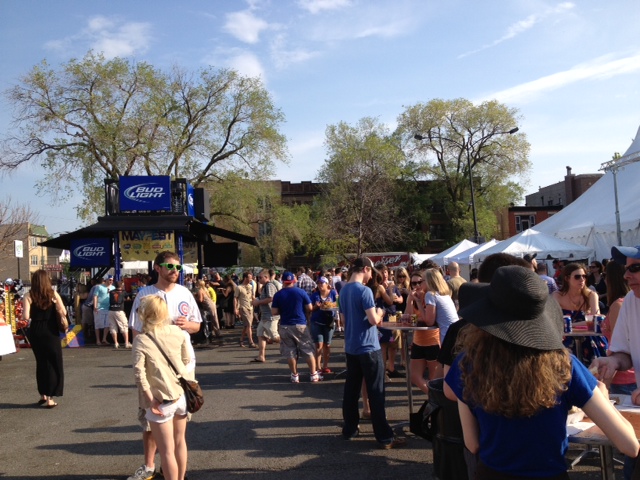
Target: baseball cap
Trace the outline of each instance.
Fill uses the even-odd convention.
[[[113,278],[113,275],[108,275],[104,278],[107,280],[113,280],[114,276]]]
[[[319,277],[317,283],[329,283],[328,279],[324,276],[320,276],[322,277]]]
[[[533,263],[531,262],[537,257],[537,253],[533,253],[531,254],[525,254],[523,257],[523,259],[529,263]]]
[[[343,272],[348,272],[348,267],[344,266],[343,266],[340,271]]]
[[[613,246],[611,249],[611,253],[613,258],[616,262],[624,265],[627,258],[640,259],[640,245],[634,247],[618,246]]]
[[[353,267],[356,268],[370,267],[371,269],[375,269],[375,267],[373,263],[370,258],[369,258],[365,256],[363,257],[357,257],[353,263]]]
[[[282,274],[282,278],[281,279],[283,283],[292,283],[296,281],[296,277],[295,276],[292,272],[288,271],[286,271]]]

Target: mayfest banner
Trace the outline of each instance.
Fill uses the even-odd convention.
[[[153,261],[158,253],[165,250],[175,251],[175,239],[173,230],[166,231],[119,231],[121,257],[123,261]]]

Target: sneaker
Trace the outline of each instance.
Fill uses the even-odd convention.
[[[291,375],[290,379],[291,383],[299,383],[299,375],[297,374],[291,374]]]
[[[323,380],[323,377],[320,371],[316,371],[314,374],[310,375],[310,381],[314,383],[315,383],[319,382]]]
[[[358,426],[353,434],[348,435],[343,432],[342,434],[342,438],[345,440],[350,440],[354,439],[358,437],[360,433],[359,427]]]
[[[114,348],[117,349],[121,348],[118,346],[120,345],[116,343],[115,345],[114,343]]]
[[[387,450],[406,446],[406,439],[399,437],[394,437],[391,442],[381,444],[381,448]]]
[[[132,344],[130,343],[126,343],[125,346],[126,349],[130,349],[132,348]]]
[[[398,370],[390,371],[386,370],[388,371],[386,372],[389,378],[405,378],[405,375],[399,372]]]
[[[151,480],[155,478],[156,474],[155,470],[148,470],[146,465],[141,465],[135,472],[132,476],[131,476],[126,480]]]

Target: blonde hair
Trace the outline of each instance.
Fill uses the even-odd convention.
[[[168,308],[164,299],[155,295],[150,295],[141,299],[138,309],[138,315],[142,323],[142,329],[143,333],[149,333],[154,331],[157,327],[170,324]]]
[[[441,295],[451,295],[451,290],[441,273],[436,269],[429,269],[424,272],[424,277],[429,291],[435,292]]]
[[[410,276],[407,270],[403,267],[397,267],[394,274],[395,276],[396,283],[401,285],[404,288],[410,288]],[[397,276],[401,274],[405,275],[404,280],[405,281],[399,282]]]

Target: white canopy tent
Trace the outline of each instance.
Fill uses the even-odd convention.
[[[495,239],[492,239],[482,244],[477,245],[454,256],[448,258],[448,263],[455,262],[461,265],[471,265],[475,263],[480,263],[477,259],[478,254],[494,246],[501,242]]]
[[[513,255],[517,257],[522,257],[527,253],[531,254],[538,253],[538,260],[549,258],[574,259],[579,259],[592,258],[594,254],[594,249],[580,245],[545,234],[533,229],[528,229],[485,250],[474,256],[474,259],[480,262],[487,258],[489,255],[497,253],[505,253]]]
[[[441,266],[445,266],[448,262],[448,258],[478,245],[474,242],[465,239],[460,242],[454,245],[448,249],[434,256],[429,259]]]
[[[129,262],[123,262],[122,274],[148,273],[148,261],[127,261]],[[184,264],[183,269],[186,274],[190,274],[194,273],[195,268],[195,264]]]
[[[623,156],[610,164],[610,169],[591,187],[573,202],[551,217],[535,227],[537,231],[595,249],[597,259],[611,258],[611,247],[618,244],[617,237],[614,174],[611,168],[616,169],[617,195],[620,219],[621,240],[623,245],[628,246],[640,245],[640,194],[638,194],[638,179],[640,179],[640,127],[634,140]]]

